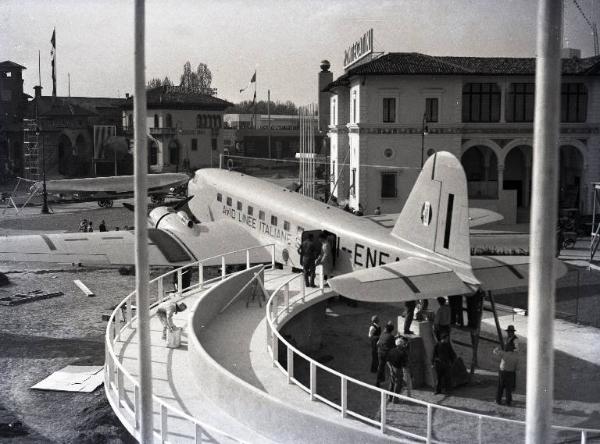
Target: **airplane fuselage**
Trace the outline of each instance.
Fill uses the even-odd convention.
[[[276,261],[301,269],[298,251],[303,232],[325,231],[336,244],[331,246],[335,257],[334,275],[351,272],[356,269],[373,267],[411,257],[421,257],[446,265],[453,262],[452,258],[428,251],[406,240],[392,236],[389,229],[369,219],[356,216],[335,207],[304,196],[263,180],[232,171],[209,169],[198,170],[188,186],[188,195],[194,196],[189,205],[192,212],[201,221],[233,220],[249,231],[264,244],[276,244]]]

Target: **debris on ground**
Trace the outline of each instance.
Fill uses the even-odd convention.
[[[45,293],[41,290],[34,290],[27,293],[18,293],[11,296],[0,297],[0,305],[9,306],[13,306],[36,301],[41,300],[52,298],[64,295],[64,292],[55,292]]]

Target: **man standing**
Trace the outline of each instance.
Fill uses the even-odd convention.
[[[384,332],[380,337],[377,343],[378,351],[378,364],[376,380],[376,386],[379,387],[382,382],[385,381],[385,370],[386,364],[387,354],[394,346],[395,342],[393,334],[394,326],[392,321],[388,321],[385,327]]]
[[[503,392],[506,392],[506,405],[511,406],[512,402],[512,392],[514,391],[516,384],[516,371],[518,364],[518,356],[515,350],[512,342],[507,342],[504,351],[500,350],[497,346],[493,351],[493,353],[501,356],[499,371],[498,385],[496,399],[496,404],[502,404],[502,400]]]
[[[319,236],[319,240],[321,244],[320,247],[321,248],[320,253],[316,261],[316,265],[321,265],[323,270],[323,280],[325,281],[329,277],[330,277],[333,270],[333,255],[332,251],[331,246],[328,241],[327,236],[322,232]]]
[[[317,248],[315,244],[313,235],[309,233],[298,250],[300,256],[303,269],[304,278],[306,287],[315,287],[315,263],[318,253]]]
[[[104,220],[102,220],[99,226],[99,231],[102,232],[106,232],[107,230],[106,225]]]
[[[451,315],[451,324],[457,326],[462,327],[464,326],[463,311],[463,295],[454,295],[448,297]]]
[[[451,384],[450,378],[452,365],[456,358],[456,354],[453,349],[449,341],[448,334],[443,332],[440,336],[440,341],[435,344],[432,362],[432,366],[435,368],[437,379],[435,394],[440,394],[443,390],[446,394],[450,390]]]
[[[435,315],[434,322],[434,333],[437,340],[440,341],[443,334],[449,336],[450,332],[450,324],[451,316],[450,309],[448,306],[444,297],[438,297],[437,300],[439,304],[439,307]]]
[[[167,330],[172,331],[177,328],[172,320],[173,315],[180,312],[184,311],[187,307],[185,303],[176,303],[172,301],[165,301],[158,306],[156,313],[163,327],[162,339],[166,339]]]
[[[410,374],[408,364],[408,340],[402,336],[398,336],[395,341],[395,347],[388,352],[387,359],[390,372],[390,380],[389,391],[400,394],[404,384],[406,382],[407,394],[410,398],[411,392]],[[388,400],[398,404],[399,399],[396,397],[388,396]]]
[[[370,341],[371,349],[371,373],[376,373],[378,368],[378,352],[377,343],[380,337],[381,333],[381,328],[378,323],[379,321],[378,316],[374,315],[371,319],[371,323],[369,327],[368,336]]]

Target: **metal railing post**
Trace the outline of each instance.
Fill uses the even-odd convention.
[[[178,268],[180,269],[177,269],[177,295],[180,296],[182,295],[182,290],[183,292],[182,285],[182,268]]]
[[[481,415],[478,415],[478,443],[481,444],[483,439],[483,435],[482,424],[483,419]]]
[[[222,256],[221,259],[221,278],[222,280],[225,278],[226,274],[226,265],[225,256]]]
[[[432,408],[431,404],[427,404],[427,428],[426,443],[430,444],[432,441]]]
[[[195,443],[197,444],[201,444],[203,443],[203,439],[202,438],[204,434],[204,430],[202,428],[199,424],[195,423]]]
[[[164,404],[160,404],[160,415],[161,427],[160,432],[161,436],[161,440],[163,443],[167,442],[168,432],[168,412],[167,408]]]
[[[275,248],[275,244],[272,245],[271,258],[271,268],[274,269],[275,269],[275,256],[276,252]]]
[[[304,279],[303,278],[299,279],[301,280],[302,296],[302,302],[305,302],[306,290],[306,284]]]
[[[249,269],[250,267],[250,251],[248,248],[246,251],[246,268]]]
[[[286,307],[286,311],[288,314],[290,310],[289,291],[289,283],[286,283],[284,289],[284,298]]]
[[[340,395],[341,397],[341,414],[344,419],[348,415],[346,414],[347,408],[347,379],[343,377],[341,379]]]
[[[117,321],[117,320],[115,315],[113,318],[113,327],[114,333],[113,331],[113,336],[115,339],[115,340],[120,342],[120,331],[119,324]]]
[[[273,366],[276,367],[276,363],[278,362],[278,340],[277,336],[274,331],[273,333],[272,331],[272,343],[271,345],[273,353]]]
[[[294,356],[293,351],[291,347],[287,347],[287,378],[288,384],[292,384],[292,379],[294,376]]]
[[[132,328],[134,327],[131,324],[133,316],[132,302],[132,298],[130,296],[128,300],[126,303],[126,311],[127,323],[129,323]]]
[[[204,277],[203,268],[203,264],[201,261],[198,266],[199,276],[199,288],[202,289],[204,288]]]
[[[317,388],[317,378],[316,365],[313,360],[310,363],[310,380],[309,384],[310,388],[310,400],[313,401],[315,400],[315,396]]]
[[[117,372],[116,376],[117,382],[118,406],[122,406],[125,399],[124,380],[124,375],[123,371],[118,368],[117,367]]]
[[[581,444],[587,444],[587,434],[585,430],[582,430],[581,433]]]
[[[381,418],[380,427],[380,432],[385,433],[386,426],[386,422],[387,418],[386,419],[387,409],[387,401],[386,397],[387,397],[386,393],[384,391],[380,391],[380,420]]]

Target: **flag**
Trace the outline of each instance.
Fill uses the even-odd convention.
[[[240,93],[244,92],[251,84],[256,82],[256,71],[255,71],[250,81],[246,87],[242,89],[240,89]]]
[[[94,159],[102,159],[106,158],[105,147],[106,142],[112,137],[116,136],[116,126],[112,125],[94,125],[93,128],[94,155]]]
[[[54,28],[51,40],[52,47],[51,51],[51,55],[52,77],[52,82],[53,86],[52,95],[54,98],[56,95],[56,45],[55,30]]]

